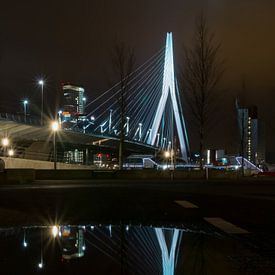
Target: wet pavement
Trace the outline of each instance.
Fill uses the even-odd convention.
[[[183,185],[179,184],[169,185],[144,184],[115,186],[108,183],[104,185],[91,185],[83,184],[78,187],[77,183],[61,184],[50,183],[41,185],[0,187],[0,258],[1,274],[129,274],[271,274],[275,274],[275,201],[274,197],[275,189],[272,184],[208,184],[196,182]],[[74,236],[69,244],[83,243],[81,250],[70,255],[80,253],[81,257],[68,255],[64,257],[64,239],[69,231]],[[57,236],[53,237],[52,229],[53,224],[58,224]],[[167,266],[172,268],[174,273],[167,273]],[[164,258],[162,251],[169,251]],[[81,236],[81,241],[75,241]],[[73,252],[69,248],[67,253]],[[42,254],[42,264],[40,269],[41,259]]]
[[[203,223],[179,227],[160,227],[124,224],[116,225],[97,224],[75,225],[39,226],[31,226],[8,228],[0,228],[0,259],[2,274],[34,274],[38,273],[47,274],[178,274],[244,274],[246,268],[243,264],[243,257],[250,258],[255,255],[236,240],[216,230],[209,224]]]

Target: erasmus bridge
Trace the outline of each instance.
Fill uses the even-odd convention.
[[[80,121],[68,127],[62,124],[62,129],[59,134],[57,142],[62,143],[69,142],[73,142],[86,145],[90,144],[114,142],[116,148],[121,135],[120,131],[123,129],[124,142],[129,146],[138,146],[136,152],[146,152],[146,148],[151,150],[176,150],[183,160],[188,161],[189,149],[188,139],[180,97],[180,94],[174,67],[173,42],[172,33],[167,33],[166,42],[165,46],[134,71],[127,76],[127,83],[124,88],[125,110],[123,116],[121,115],[119,98],[121,94],[121,83],[118,83],[89,102],[85,107],[89,112],[85,121]],[[2,133],[6,133],[14,140],[21,138],[25,140],[49,140],[50,132],[49,127],[35,126],[30,117],[20,120],[15,115],[5,116],[1,115],[0,120],[0,128]]]
[[[177,138],[182,159],[187,162],[189,149],[187,133],[181,104],[179,90],[175,74],[174,67],[173,44],[172,33],[167,33],[166,46],[154,55],[142,65],[129,75],[126,86],[124,87],[125,107],[125,116],[123,120],[121,116],[119,97],[121,93],[121,85],[118,83],[85,106],[91,110],[87,117],[92,117],[92,122],[82,127],[85,133],[92,133],[103,136],[107,138],[118,138],[120,135],[122,121],[124,121],[123,129],[126,142],[134,142],[164,150],[173,150],[175,137]]]

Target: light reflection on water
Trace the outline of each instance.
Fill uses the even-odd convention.
[[[12,228],[0,229],[0,244],[2,248],[0,251],[0,257],[1,269],[7,272],[3,274],[34,274],[38,272],[46,274],[162,274],[167,275],[180,274],[184,274],[184,264],[183,263],[186,252],[189,252],[191,260],[194,255],[198,261],[197,255],[194,251],[201,253],[201,246],[198,246],[198,240],[208,238],[221,238],[216,232],[204,231],[195,231],[185,228],[121,225],[101,225],[90,224],[88,225],[63,225],[41,226],[30,226],[19,228]],[[192,272],[187,274],[199,274],[206,267],[197,263]],[[191,241],[188,248],[188,240]]]

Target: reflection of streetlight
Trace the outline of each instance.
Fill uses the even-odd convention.
[[[41,228],[40,237],[40,247],[41,245],[40,250],[41,248],[40,253],[40,263],[39,261],[38,266],[41,270],[42,269],[44,265],[43,260],[43,232]]]
[[[23,245],[25,248],[29,245],[28,244],[26,241],[26,233],[24,228],[24,234],[23,241]]]
[[[41,86],[41,125],[43,125],[43,96],[44,82],[43,80],[39,80],[38,84]]]
[[[51,125],[51,128],[53,133],[53,137],[54,141],[53,139],[54,153],[54,170],[56,170],[57,155],[56,144],[56,133],[59,129],[59,125],[58,121],[53,121]]]
[[[23,102],[24,110],[24,121],[26,124],[26,120],[27,108],[28,100],[25,99]]]

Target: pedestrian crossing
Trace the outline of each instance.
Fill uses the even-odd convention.
[[[175,203],[185,208],[190,208],[188,209],[193,208],[198,208],[198,206],[188,201],[184,200],[176,200]]]
[[[205,217],[204,220],[211,224],[217,228],[218,228],[226,233],[231,234],[246,234],[250,233],[246,230],[231,223],[219,217]]]
[[[228,234],[246,234],[250,233],[249,231],[238,226],[228,221],[227,221],[220,217],[203,217],[203,220],[222,231]],[[174,203],[186,209],[199,209],[199,206],[196,205],[186,200],[175,200]]]

